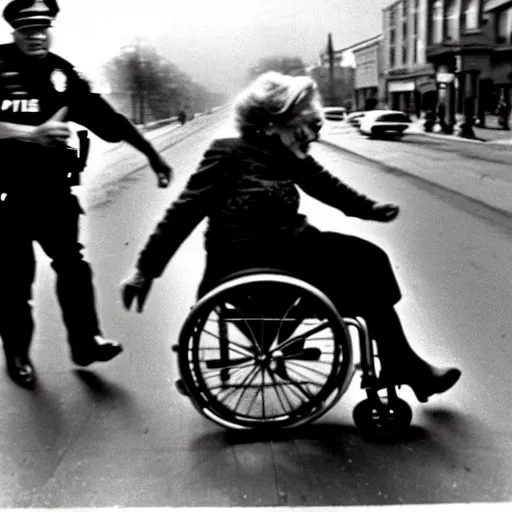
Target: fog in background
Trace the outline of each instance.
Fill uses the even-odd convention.
[[[95,83],[102,81],[101,68],[108,59],[119,53],[122,47],[132,44],[137,36],[154,46],[166,57],[195,80],[213,91],[230,94],[236,92],[247,78],[247,70],[261,58],[276,55],[288,55],[300,57],[308,64],[316,64],[320,53],[326,48],[328,32],[332,32],[335,49],[342,48],[382,32],[381,9],[389,0],[191,0],[184,1],[159,0],[59,0],[61,11],[55,23],[53,51],[70,60]],[[11,28],[1,19],[0,42],[10,42]],[[1,0],[0,5],[2,10],[8,2]]]

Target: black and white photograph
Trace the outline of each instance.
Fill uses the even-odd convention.
[[[0,0],[0,411],[0,510],[95,509],[268,509],[431,510],[441,512],[510,510],[512,493],[512,0]]]

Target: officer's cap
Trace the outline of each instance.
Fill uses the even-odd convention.
[[[59,10],[56,0],[12,0],[5,8],[3,12],[3,17],[14,29],[18,29],[28,27],[50,27]]]

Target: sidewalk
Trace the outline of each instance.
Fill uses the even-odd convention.
[[[414,176],[474,200],[503,214],[512,219],[512,148],[503,143],[497,145],[494,141],[507,139],[494,139],[493,143],[465,139],[455,136],[432,133],[425,133],[418,122],[406,132],[405,137],[400,141],[369,139],[361,135],[355,130],[336,131],[325,135],[321,139],[324,143],[332,145],[367,159],[387,166],[395,171]],[[499,130],[477,128],[480,131],[491,132]],[[499,129],[500,135],[508,133]]]
[[[423,127],[424,119],[414,121],[414,132],[418,131],[430,136],[436,136],[462,142],[478,142],[492,145],[496,144],[503,145],[508,145],[512,146],[512,130],[505,130],[500,127],[497,116],[493,115],[487,115],[486,120],[485,127],[474,126],[473,129],[476,139],[468,139],[454,135],[450,135],[439,133],[425,133]]]

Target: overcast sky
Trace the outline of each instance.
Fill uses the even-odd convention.
[[[315,63],[319,54],[326,46],[328,33],[332,32],[335,49],[342,48],[382,32],[381,9],[390,0],[116,0],[59,0],[61,11],[55,23],[53,50],[71,61],[95,81],[102,64],[139,36],[146,38],[177,66],[199,82],[221,92],[234,92],[246,75],[247,69],[262,57],[283,54],[302,57],[307,63]],[[0,41],[10,42],[10,26],[1,22]],[[1,9],[7,4],[7,0],[0,0]]]

